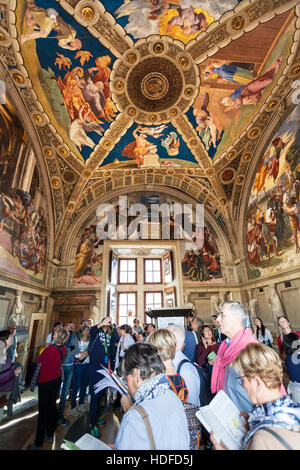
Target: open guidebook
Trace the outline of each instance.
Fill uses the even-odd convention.
[[[209,433],[213,432],[215,437],[218,442],[222,441],[229,450],[240,450],[242,447],[242,441],[246,433],[244,426],[246,422],[244,418],[240,416],[240,412],[234,403],[230,399],[223,390],[220,390],[208,406],[201,407],[196,413],[197,419],[202,423]]]
[[[87,433],[86,433],[79,439],[74,443],[70,441],[66,440],[64,440],[64,442],[61,446],[62,449],[67,450],[113,450],[109,446],[102,441],[94,437]]]
[[[97,382],[94,386],[95,394],[96,394],[100,391],[108,387],[110,387],[118,391],[119,393],[127,395],[128,391],[127,387],[122,378],[112,371],[102,366],[104,368],[97,371],[98,372],[105,378],[101,378],[98,383]]]

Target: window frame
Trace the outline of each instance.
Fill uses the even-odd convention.
[[[120,315],[119,311],[120,303],[120,295],[127,294],[134,294],[135,296],[135,312],[133,312],[133,314],[132,318],[136,318],[137,312],[137,291],[119,291],[117,297],[117,325],[120,325]],[[127,319],[126,323],[128,323],[128,317],[127,315]],[[128,307],[128,302],[127,305]]]
[[[164,304],[164,298],[163,291],[159,290],[160,291],[144,291],[144,311],[148,311],[147,310],[146,298],[147,294],[161,294],[161,308],[163,308]]]
[[[146,285],[159,285],[163,284],[162,275],[162,259],[160,258],[144,258],[144,266],[143,272],[144,270],[144,275],[143,284]],[[159,261],[160,263],[160,282],[147,282],[146,279],[146,261]],[[154,272],[156,271],[151,271]]]
[[[137,258],[119,258],[118,261],[118,285],[137,285],[138,281],[137,264]],[[135,282],[120,282],[120,275],[121,271],[120,267],[121,261],[134,261],[135,263]],[[129,272],[128,270],[127,273]]]

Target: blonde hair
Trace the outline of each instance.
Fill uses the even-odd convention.
[[[67,329],[63,328],[60,328],[57,332],[56,336],[54,340],[54,341],[56,344],[64,346],[68,341],[69,337],[69,333]]]
[[[146,342],[148,342],[157,348],[160,357],[162,361],[170,360],[174,359],[176,352],[176,338],[173,332],[169,330],[165,329],[159,329],[156,331],[152,332]]]
[[[256,376],[262,379],[262,380],[268,389],[279,389],[282,383],[283,373],[282,363],[277,353],[271,348],[261,343],[250,343],[240,353],[234,361],[233,366],[240,376],[244,376],[250,379]]]

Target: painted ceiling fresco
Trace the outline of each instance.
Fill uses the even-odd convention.
[[[156,183],[177,188],[205,205],[228,236],[234,237],[240,203],[249,168],[262,138],[267,134],[272,138],[272,123],[278,110],[285,116],[287,103],[294,81],[300,77],[299,39],[299,23],[300,9],[298,0],[278,0],[271,2],[256,0],[114,0],[110,1],[72,0],[28,0],[9,2],[0,0],[2,19],[0,23],[0,45],[3,58],[35,128],[39,146],[47,166],[53,197],[56,226],[55,252],[58,256],[65,234],[81,211],[102,193],[136,184]]]

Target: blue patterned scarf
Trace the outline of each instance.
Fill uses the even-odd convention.
[[[299,432],[299,438],[300,436],[300,404],[293,402],[289,395],[280,398],[272,402],[269,402],[263,405],[256,405],[249,417],[248,423],[250,428],[244,439],[243,445],[244,449],[251,438],[252,438],[256,431],[264,427],[271,427],[284,428],[293,431]]]
[[[169,381],[165,374],[159,374],[145,381],[138,389],[134,397],[134,404],[137,405],[146,400],[149,400],[160,396],[164,396],[166,392],[170,387]]]

